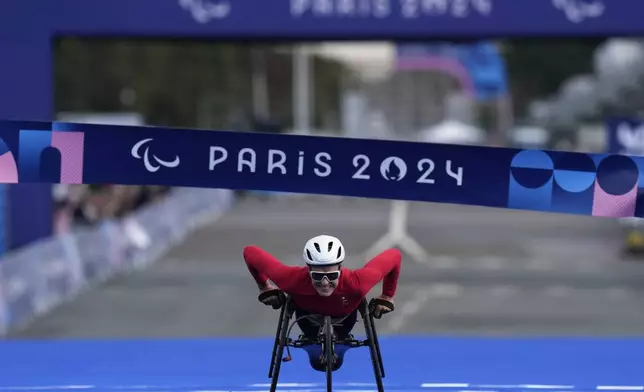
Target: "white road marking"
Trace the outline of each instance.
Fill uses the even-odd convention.
[[[525,266],[526,269],[534,271],[545,271],[553,269],[553,260],[546,258],[542,258],[534,257],[529,259]]]
[[[485,269],[492,270],[500,270],[506,267],[507,259],[501,257],[495,256],[484,256],[476,260],[475,264],[480,267]]]
[[[546,288],[545,291],[546,295],[562,298],[567,296],[571,293],[572,289],[571,287],[560,285],[554,285],[556,286],[551,286]]]
[[[614,287],[616,288],[609,288],[605,290],[606,295],[611,298],[614,299],[624,299],[629,297],[630,295],[627,289],[618,287]]]
[[[490,293],[494,296],[501,297],[508,297],[517,294],[519,291],[519,287],[511,285],[499,285],[492,287],[489,289]]]
[[[466,383],[424,383],[420,385],[423,388],[468,388],[470,384]]]
[[[505,390],[553,390],[586,391],[591,390],[616,392],[629,391],[644,391],[644,385],[608,385],[586,386],[534,384],[487,384],[451,383],[447,382],[439,383],[431,383],[427,382],[420,384],[420,388],[441,390],[442,389],[453,389],[458,391],[477,392],[497,392]],[[269,383],[256,383],[232,389],[196,389],[174,385],[60,385],[7,386],[0,386],[0,391],[60,391],[83,390],[142,391],[175,389],[179,388],[191,392],[268,392],[268,389],[256,389],[270,387]],[[324,383],[302,383],[278,383],[279,388],[294,388],[283,390],[283,392],[323,392]],[[333,384],[338,387],[337,392],[376,392],[376,389],[356,389],[356,387],[370,388],[374,383],[342,382]],[[387,388],[387,390],[393,392],[414,392],[413,387],[408,386],[400,390]]]
[[[429,263],[433,268],[442,269],[454,269],[458,267],[460,261],[458,257],[452,256],[442,255],[444,256],[433,256],[429,259]]]
[[[449,298],[454,298],[462,295],[464,290],[463,286],[457,284],[445,283],[432,284],[428,289],[432,297]]]

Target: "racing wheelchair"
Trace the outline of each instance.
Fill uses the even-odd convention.
[[[378,392],[384,392],[382,380],[385,376],[383,364],[372,311],[372,306],[376,304],[378,300],[374,299],[368,304],[365,298],[357,308],[363,321],[366,335],[366,340],[356,340],[351,337],[343,340],[337,340],[334,335],[333,325],[345,319],[319,315],[311,315],[303,316],[309,319],[322,328],[315,341],[301,340],[303,339],[294,340],[289,337],[290,331],[296,323],[297,319],[289,326],[290,321],[295,311],[290,298],[287,294],[284,303],[281,308],[279,322],[277,329],[268,376],[271,380],[270,392],[275,392],[277,387],[281,363],[290,361],[291,359],[289,347],[302,348],[313,345],[321,346],[322,352],[322,362],[325,368],[327,392],[332,392],[332,375],[334,368],[336,346],[341,345],[348,349],[367,346],[370,352]],[[287,351],[287,356],[283,356],[285,347]]]

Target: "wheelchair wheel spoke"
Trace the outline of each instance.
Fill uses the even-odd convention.
[[[290,300],[288,297],[280,313],[280,317],[278,331],[278,338],[274,349],[275,353],[273,357],[273,361],[271,365],[271,371],[269,377],[271,377],[271,383],[270,392],[276,392],[277,387],[284,349],[287,345],[288,341],[288,326],[291,315],[289,306],[290,304]]]
[[[374,374],[376,381],[378,392],[384,392],[384,388],[382,382],[382,377],[384,376],[379,349],[377,344],[377,340],[373,316],[366,310],[363,315],[363,319],[367,336],[367,344],[368,344],[373,367]]]

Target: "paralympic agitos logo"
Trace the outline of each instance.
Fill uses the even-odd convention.
[[[174,168],[178,166],[180,162],[180,158],[177,154],[172,161],[163,160],[159,158],[154,154],[150,152],[149,146],[145,145],[154,140],[151,138],[147,138],[138,142],[132,147],[131,152],[132,157],[136,159],[142,159],[145,167],[147,171],[152,173],[158,171],[161,166],[168,168]],[[151,156],[156,163],[151,162],[150,157]],[[143,150],[143,154],[139,153],[142,148]]]
[[[570,22],[576,23],[580,23],[587,19],[591,19],[601,17],[604,13],[606,7],[602,0],[552,0],[553,7],[563,11]]]
[[[228,17],[232,10],[231,3],[226,0],[178,0],[178,4],[185,10],[191,13],[194,20],[199,23],[203,24],[211,22],[212,20],[221,19]]]

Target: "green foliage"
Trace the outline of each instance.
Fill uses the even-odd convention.
[[[289,51],[276,51],[274,45],[252,46],[246,43],[223,43],[208,41],[114,40],[66,38],[57,42],[55,53],[55,111],[137,111],[144,115],[148,123],[158,125],[192,127],[203,125],[209,128],[241,127],[240,123],[248,123],[252,117],[252,68],[251,49],[256,49],[266,57],[267,73],[271,120],[280,122],[283,126],[292,126],[292,60]],[[314,63],[315,109],[313,113],[318,127],[328,113],[339,113],[339,88],[342,69],[338,64],[315,58]],[[136,93],[136,99],[131,107],[121,99],[122,92],[129,89]]]
[[[287,44],[257,44],[207,41],[86,39],[66,38],[57,42],[55,52],[55,111],[136,111],[142,113],[150,124],[173,126],[246,129],[253,120],[252,65],[251,50],[263,56],[267,74],[269,110],[271,120],[289,128],[293,122],[292,58]],[[565,80],[574,75],[591,72],[594,51],[602,39],[556,39],[548,40],[520,39],[503,41],[500,46],[507,65],[515,113],[521,117],[530,101],[554,94]],[[319,128],[336,127],[339,121],[342,84],[351,83],[349,72],[337,63],[316,57],[312,63],[313,87],[313,125]],[[122,100],[122,93],[126,90],[135,91],[136,98],[132,106]]]
[[[546,97],[556,93],[563,82],[576,75],[586,73],[593,73],[593,56],[595,50],[603,40],[586,38],[587,39],[552,39],[548,40],[524,39],[517,39],[505,41],[501,46],[504,58],[506,62],[516,112],[523,113],[528,103],[533,99]]]

